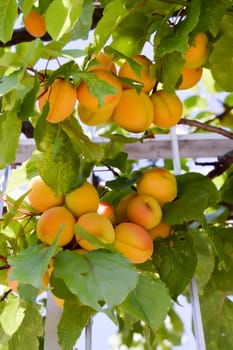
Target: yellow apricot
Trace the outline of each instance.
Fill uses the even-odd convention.
[[[114,224],[116,220],[116,215],[114,206],[112,204],[102,200],[100,200],[99,203],[97,211],[97,213],[106,217]]]
[[[122,222],[115,227],[115,239],[113,244],[117,249],[120,252],[129,260],[133,263],[137,264],[138,263],[142,263],[149,259],[153,252],[153,242],[149,234],[144,228],[137,224],[129,222]]]
[[[97,61],[97,64],[95,66],[94,64],[89,67],[88,70],[91,71],[100,70],[105,70],[113,72],[115,75],[117,71],[116,68],[116,66],[110,57],[104,52],[99,52],[96,56],[92,57]]]
[[[151,168],[146,170],[139,179],[137,183],[137,192],[140,194],[145,194],[150,195],[156,199],[162,205],[167,202],[171,202],[176,198],[177,194],[177,184],[175,176],[168,170],[163,168]]]
[[[76,104],[76,90],[73,85],[73,84],[63,79],[56,79],[52,84],[47,90],[42,91],[38,99],[39,108],[40,112],[48,101],[49,105],[49,110],[47,115],[46,120],[51,123],[58,123],[64,120],[70,116],[74,109]]]
[[[196,68],[202,66],[206,61],[208,57],[208,38],[206,34],[201,32],[202,33],[197,33],[195,37],[194,38],[193,42],[189,47],[186,53],[185,54],[185,65],[184,63],[185,68]]]
[[[89,90],[88,84],[84,81],[82,81],[76,90],[77,96],[78,101],[89,110],[96,112],[102,111],[105,107],[110,107],[114,108],[118,103],[121,97],[122,93],[122,87],[120,82],[118,78],[114,76],[111,72],[104,70],[94,70],[94,72],[90,72],[90,74],[95,74],[97,78],[101,81],[103,81],[111,86],[110,87],[115,89],[115,93],[105,95],[103,99],[103,103],[101,106],[98,100]]]
[[[60,206],[50,208],[41,214],[38,220],[36,229],[38,238],[44,243],[48,245],[52,245],[59,232],[60,236],[58,242],[58,246],[63,246],[69,243],[72,239],[74,235],[74,226],[76,221],[74,217],[70,211],[67,208]]]
[[[137,195],[137,194],[135,191],[124,196],[119,202],[116,207],[116,223],[119,223],[128,221],[127,212],[127,208],[129,201]]]
[[[151,102],[150,97],[142,91],[139,93],[134,89],[128,89],[123,91],[121,99],[116,107],[113,112],[112,119],[116,123],[123,128],[128,131],[136,133],[146,131],[150,127],[153,122],[153,106]]]
[[[115,235],[114,229],[112,224],[110,220],[106,217],[95,212],[91,212],[81,215],[77,221],[78,226],[79,225],[87,231],[92,235],[96,236],[98,238],[104,243],[111,243],[114,241]],[[81,238],[80,234],[79,233],[79,228],[77,228],[76,237],[76,239],[79,245],[84,249],[90,251],[96,249],[96,246],[88,242],[88,240]]]
[[[110,122],[113,113],[113,109],[111,106],[109,107],[104,108],[100,111],[94,112],[86,108],[86,107],[79,103],[78,106],[78,115],[81,121],[85,124],[89,126],[94,126],[107,123]]]
[[[168,224],[161,221],[158,225],[154,226],[152,229],[148,230],[148,232],[151,238],[154,240],[159,237],[163,237],[164,238],[170,235],[171,233],[171,225]]]
[[[181,82],[177,88],[179,90],[189,89],[195,86],[200,80],[202,76],[202,71],[203,71],[202,67],[197,67],[199,68],[193,68],[191,69],[187,68],[183,68],[181,71],[181,77],[182,81]]]
[[[30,11],[24,19],[24,25],[27,32],[34,37],[42,37],[45,35],[46,31],[46,26],[44,17],[38,12],[36,11]]]
[[[118,73],[119,77],[122,77],[134,80],[139,82],[143,84],[142,91],[146,93],[148,93],[152,90],[156,83],[156,79],[150,75],[150,68],[152,64],[151,60],[147,57],[144,55],[136,55],[131,58],[141,65],[141,67],[139,75],[137,75],[130,65],[128,61],[125,61],[125,62],[120,68]],[[126,84],[127,83],[122,83],[124,89],[131,88],[131,87]]]
[[[79,187],[66,194],[65,195],[65,204],[67,208],[71,211],[76,218],[77,218],[83,214],[89,212],[97,211],[99,203],[99,196],[98,192],[94,186],[90,183],[86,181],[84,181],[84,183]]]
[[[183,105],[179,97],[175,94],[168,93],[165,91],[161,89],[154,92],[150,97],[153,107],[154,118],[153,123],[157,126],[164,128],[170,128],[178,123],[182,116],[183,110]]]
[[[31,191],[28,193],[27,198],[29,203],[33,208],[39,212],[43,212],[48,209],[54,206],[59,206],[63,204],[64,202],[64,195],[62,195],[56,196],[55,194],[49,186],[48,186],[39,175],[34,177],[29,181],[27,188],[27,189]]]

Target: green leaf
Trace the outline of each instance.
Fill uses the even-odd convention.
[[[122,306],[124,310],[138,319],[138,320],[143,321],[149,325],[154,329],[161,325],[167,315],[169,309],[171,305],[171,301],[170,296],[168,290],[160,279],[149,272],[145,272],[140,275],[136,288],[129,295],[125,301]]]
[[[82,10],[83,1],[79,0],[74,2],[68,1],[70,2],[65,2],[62,0],[54,0],[50,5],[46,11],[45,16],[46,26],[47,30],[53,39],[57,40],[61,39],[64,34],[71,30],[79,18]],[[56,12],[56,20],[54,20],[54,15]]]
[[[226,203],[230,204],[233,203],[233,174],[226,179],[226,180],[220,190],[221,200]]]
[[[204,213],[205,209],[211,206],[215,206],[219,198],[217,189],[213,183],[208,177],[198,173],[191,172],[177,176],[178,192],[177,199],[170,203],[166,203],[163,207],[163,221],[172,224],[180,224],[194,220],[204,223]]]
[[[77,340],[80,336],[83,329],[87,324],[91,316],[95,313],[93,309],[88,306],[77,304],[71,303],[67,301],[64,304],[64,309],[60,321],[58,325],[58,337],[59,343],[63,350],[72,349],[75,344]]]
[[[42,336],[43,332],[43,326],[42,317],[40,313],[36,304],[31,304],[29,303],[24,306],[26,306],[25,315],[23,321],[17,331],[13,335],[10,339],[8,345],[8,350],[25,350],[25,344],[29,350],[39,350],[39,340],[38,338]]]
[[[24,250],[20,251],[16,256],[9,257],[8,261],[12,268],[11,278],[19,280],[19,284],[30,284],[36,288],[40,289],[44,288],[42,281],[42,279],[49,265],[51,258],[54,256],[57,249],[57,244],[58,236],[50,247],[47,247],[41,244],[35,244],[30,246]]]
[[[7,112],[2,115],[1,114],[0,125],[0,168],[4,168],[6,165],[11,163],[15,161],[16,153],[18,148],[19,138],[21,132],[21,128],[22,122],[17,118],[17,114],[14,112]]]
[[[4,43],[10,40],[12,36],[14,24],[18,16],[17,8],[17,4],[16,0],[1,0],[0,7],[0,19],[1,17],[0,26],[0,40]]]
[[[223,90],[228,91],[233,91],[233,83],[231,78],[230,78],[233,73],[233,64],[232,60],[233,52],[233,25],[231,16],[225,16],[222,23],[222,34],[221,31],[216,41],[213,45],[209,58],[210,68],[213,76],[216,82]]]
[[[77,22],[72,30],[71,39],[73,40],[82,39],[84,40],[88,39],[90,29],[92,24],[93,18],[93,14],[94,10],[93,1],[91,0],[84,0],[82,8],[82,11],[78,21]]]
[[[19,298],[13,295],[9,295],[7,299],[7,303],[5,300],[5,307],[3,311],[0,316],[0,323],[2,327],[2,328],[7,335],[11,336],[14,334],[21,324],[24,318],[25,314],[25,309],[20,302]]]
[[[167,238],[163,239],[157,239],[154,246],[154,251],[152,259],[159,273],[162,280],[167,286],[173,299],[176,299],[178,295],[182,293],[186,287],[190,282],[194,275],[197,263],[197,256],[195,251],[193,247],[193,240],[190,234],[186,232],[176,232]]]
[[[118,253],[111,253],[102,249],[98,249],[87,253],[83,256],[71,251],[63,251],[56,256],[54,263],[54,271],[55,277],[62,278],[72,293],[78,296],[78,297],[83,304],[89,306],[95,310],[101,311],[103,304],[106,304],[108,308],[111,308],[123,302],[123,301],[131,290],[135,288],[138,277],[138,273],[132,264]]]

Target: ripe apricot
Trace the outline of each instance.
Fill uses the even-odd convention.
[[[71,211],[76,218],[77,218],[83,214],[89,212],[96,212],[99,204],[99,196],[98,192],[94,186],[90,183],[86,181],[84,181],[84,183],[79,187],[66,194],[65,195],[65,204],[67,208]]]
[[[137,264],[138,263],[142,263],[149,259],[153,252],[153,242],[147,231],[144,228],[137,224],[129,222],[123,222],[115,226],[115,239],[113,244],[117,249],[120,252],[128,259],[133,263]]]
[[[89,67],[88,70],[91,71],[100,70],[105,70],[113,72],[115,75],[117,71],[115,63],[112,60],[105,52],[99,52],[96,56],[92,57],[97,61],[97,64],[95,66],[94,64]]]
[[[169,128],[177,124],[178,122],[181,118],[183,111],[183,105],[179,97],[175,94],[168,93],[164,90],[161,89],[154,92],[150,97],[153,107],[154,121],[153,119],[154,124],[160,127],[165,128]]]
[[[123,128],[128,131],[136,133],[146,131],[151,125],[153,121],[153,106],[151,102],[150,97],[142,91],[139,93],[134,89],[123,90],[122,96],[118,104],[113,112],[112,119],[116,123]]]
[[[114,224],[116,220],[116,215],[114,206],[112,204],[102,200],[100,200],[99,203],[97,211],[97,213],[106,217]]]
[[[78,106],[78,115],[81,121],[85,124],[89,126],[94,126],[107,123],[110,122],[113,112],[114,109],[110,106],[110,107],[103,108],[102,110],[95,112],[92,111],[86,108],[86,107],[79,103]]]
[[[75,107],[76,101],[76,90],[71,82],[66,81],[63,79],[57,78],[47,90],[42,91],[38,100],[40,112],[48,101],[49,105],[49,110],[47,115],[46,120],[51,123],[58,123],[64,120],[70,116]]]
[[[137,195],[137,194],[135,191],[124,196],[119,202],[116,207],[116,223],[119,223],[128,221],[127,212],[127,208],[129,201]]]
[[[156,79],[150,75],[150,68],[152,64],[151,60],[144,55],[136,55],[131,58],[141,65],[141,67],[139,75],[137,75],[130,65],[128,61],[125,61],[125,62],[120,68],[118,73],[119,77],[122,77],[134,80],[139,82],[143,84],[142,91],[146,93],[148,93],[152,90],[155,85],[156,81]],[[131,88],[131,87],[126,84],[127,83],[122,83],[124,89]]]
[[[154,226],[152,229],[148,230],[148,232],[151,238],[154,240],[159,237],[163,237],[164,238],[170,235],[171,231],[171,225],[168,224],[161,221],[158,225]]]
[[[28,201],[33,208],[39,212],[43,212],[48,209],[54,206],[59,206],[63,204],[64,202],[64,195],[62,195],[56,196],[55,194],[49,186],[42,179],[39,175],[34,177],[29,181],[27,188],[30,191],[27,196]]]
[[[127,213],[128,221],[133,222],[141,226],[147,230],[152,228],[160,222],[162,218],[162,211],[161,207],[158,202],[155,198],[149,195],[141,194],[137,194],[136,196],[131,199],[128,203],[127,208]]]
[[[42,213],[38,220],[37,225],[37,235],[40,240],[47,245],[51,245],[55,239],[57,235],[61,232],[58,243],[58,246],[63,246],[69,243],[72,239],[74,235],[74,226],[76,221],[74,217],[70,211],[67,208],[60,206],[49,208],[49,209]]]
[[[167,202],[170,202],[176,198],[177,194],[177,186],[176,177],[168,170],[164,168],[150,168],[142,174],[137,183],[137,193],[150,195],[156,199],[162,205]]]
[[[193,68],[191,69],[187,68],[183,68],[181,71],[181,76],[182,80],[178,87],[176,88],[179,90],[189,89],[195,86],[200,80],[202,76],[202,67],[197,67],[199,68]]]
[[[24,25],[27,32],[34,37],[42,37],[45,35],[46,31],[46,26],[44,18],[39,12],[35,11],[30,11],[24,19]]]
[[[194,38],[193,42],[189,47],[186,53],[185,54],[185,65],[184,63],[185,68],[196,68],[201,66],[204,64],[208,57],[208,38],[206,34],[201,32],[202,33],[197,33],[195,37]]]
[[[80,216],[78,220],[77,219],[77,224],[81,226],[92,235],[96,236],[98,238],[104,243],[111,243],[113,242],[115,238],[115,234],[113,226],[110,220],[106,217],[95,212],[90,212]],[[81,237],[79,233],[79,228],[77,228],[76,235],[76,239],[79,245],[84,249],[90,251],[96,249],[96,247],[85,239],[81,238]]]
[[[103,82],[107,83],[115,91],[110,94],[106,94],[103,99],[103,103],[101,106],[98,100],[95,96],[90,93],[88,84],[83,80],[77,88],[77,97],[78,101],[90,111],[97,112],[102,111],[105,107],[109,108],[110,107],[114,108],[118,103],[121,97],[122,93],[122,87],[119,79],[114,76],[111,72],[104,70],[95,70],[94,72],[90,72],[90,74],[95,74],[98,79]]]

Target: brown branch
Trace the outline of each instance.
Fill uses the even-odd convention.
[[[228,138],[233,139],[233,133],[222,128],[209,125],[205,123],[197,121],[198,120],[191,120],[183,118],[181,118],[178,124],[193,126],[199,129],[206,130],[210,132],[218,133],[219,134]]]
[[[233,150],[231,150],[223,155],[217,157],[217,161],[213,162],[195,162],[196,165],[207,166],[212,166],[215,168],[207,174],[208,177],[212,179],[224,173],[233,163]]]

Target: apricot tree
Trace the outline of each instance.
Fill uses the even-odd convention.
[[[48,0],[2,0],[0,7],[0,108],[0,168],[12,168],[7,190],[1,190],[2,216],[0,223],[0,268],[1,282],[0,311],[0,349],[26,349],[37,350],[43,348],[45,300],[41,299],[41,290],[49,288],[62,307],[62,312],[57,331],[61,349],[71,349],[92,316],[99,312],[105,313],[118,327],[119,341],[129,348],[136,347],[134,333],[140,334],[140,345],[147,349],[167,349],[182,342],[183,325],[174,308],[181,295],[190,297],[189,286],[194,277],[197,282],[200,298],[207,348],[212,350],[232,348],[233,303],[233,224],[233,154],[232,149],[215,160],[201,163],[213,167],[210,171],[200,173],[192,170],[188,159],[181,159],[182,170],[180,174],[175,173],[170,159],[152,159],[148,157],[142,162],[130,158],[125,149],[128,144],[144,143],[160,134],[168,134],[172,126],[187,133],[212,132],[233,140],[233,64],[233,0],[102,0],[98,2],[90,0],[76,1]],[[33,138],[36,147],[29,159],[18,165],[16,160],[21,138]],[[99,171],[104,168],[110,175],[110,179],[102,178]],[[98,136],[98,141],[89,135]]]

